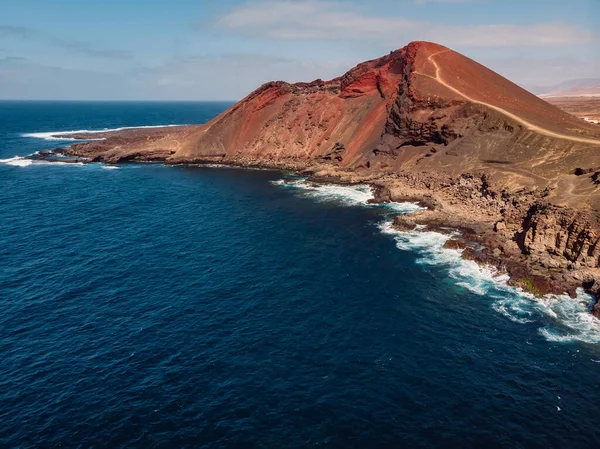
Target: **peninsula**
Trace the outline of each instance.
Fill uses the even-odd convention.
[[[464,249],[463,256],[498,267],[511,275],[511,282],[537,295],[568,292],[573,295],[579,286],[595,294],[600,292],[600,126],[564,112],[476,62],[441,45],[416,41],[383,57],[360,64],[339,78],[292,84],[280,81],[267,83],[204,125],[126,130],[108,133],[68,137],[103,139],[74,144],[63,152],[70,156],[108,163],[132,161],[159,161],[169,164],[210,163],[289,169],[310,174],[316,180],[352,183],[371,183],[375,188],[377,201],[418,201],[428,209],[397,218],[394,225],[404,230],[420,225],[443,231],[453,228],[462,231],[463,237],[450,240],[448,246]],[[592,311],[600,318],[600,303]]]

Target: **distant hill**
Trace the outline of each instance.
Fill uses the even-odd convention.
[[[588,78],[584,79],[569,80],[552,86],[534,86],[529,88],[530,91],[541,97],[558,97],[581,96],[600,96],[600,78]]]

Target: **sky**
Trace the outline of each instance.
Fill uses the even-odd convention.
[[[382,56],[415,40],[433,41],[463,53],[527,88],[554,85],[566,80],[585,78],[600,78],[600,0],[228,0],[210,1],[194,0],[0,0],[0,99],[133,100],[238,100],[268,80],[304,81],[335,78],[360,62]]]

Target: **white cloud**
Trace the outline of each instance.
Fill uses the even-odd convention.
[[[93,43],[89,41],[74,39],[60,39],[51,34],[43,32],[39,30],[27,27],[20,26],[4,25],[0,24],[0,36],[12,38],[16,38],[22,40],[30,40],[38,42],[47,43],[65,49],[90,56],[95,57],[115,59],[128,59],[132,57],[128,52],[117,49],[110,49],[98,47]]]
[[[349,9],[348,5],[340,2],[311,0],[296,2],[282,0],[247,3],[220,17],[216,23],[217,27],[224,30],[259,37],[286,40],[307,40],[311,39],[330,40],[340,39],[351,40],[372,41],[394,47],[412,40],[428,40],[451,46],[474,47],[555,46],[599,42],[599,37],[592,32],[562,23],[541,23],[526,25],[498,24],[486,25],[456,26],[439,23],[413,20],[401,17],[383,17],[364,14]]]

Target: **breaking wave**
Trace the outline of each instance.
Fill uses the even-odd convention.
[[[32,164],[33,160],[22,158],[24,157],[14,156],[16,157],[5,159],[0,159],[0,163],[8,165],[23,167],[25,167]]]
[[[368,185],[361,184],[357,185],[320,184],[308,182],[304,179],[288,180],[281,179],[271,182],[272,184],[288,188],[297,189],[304,195],[321,202],[334,201],[350,206],[377,207],[384,207],[397,213],[411,213],[422,208],[414,203],[379,203],[373,204],[368,201],[374,199],[372,188]]]
[[[82,166],[86,164],[79,162],[66,162],[54,161],[36,160],[18,156],[7,159],[0,159],[0,163],[8,165],[16,166],[21,167],[27,167],[33,165],[57,165]]]
[[[179,124],[172,125],[161,125],[139,126],[112,128],[107,128],[99,130],[79,130],[57,131],[30,133],[25,133],[20,136],[24,137],[37,138],[52,141],[50,140],[60,141],[79,140],[71,137],[56,137],[59,136],[66,136],[84,133],[93,134],[119,131],[131,129],[141,129],[156,128],[169,127],[186,126]],[[88,140],[104,140],[104,138],[99,138],[97,139],[85,139]]]
[[[434,232],[418,231],[404,232],[395,230],[389,221],[380,226],[382,232],[393,235],[398,249],[415,251],[420,255],[416,262],[421,264],[443,266],[448,269],[449,276],[455,281],[456,285],[463,287],[475,294],[488,297],[492,300],[492,309],[514,322],[523,324],[536,323],[539,327],[538,331],[546,340],[554,342],[568,342],[579,341],[587,343],[600,343],[600,322],[589,313],[593,298],[581,289],[577,290],[577,298],[573,299],[566,295],[549,295],[539,298],[520,289],[508,285],[509,276],[500,273],[492,267],[480,265],[473,261],[462,259],[460,250],[447,249],[443,246],[451,236]]]
[[[434,232],[418,230],[408,232],[398,231],[392,227],[392,222],[388,220],[379,225],[381,231],[393,237],[399,250],[410,251],[418,254],[417,263],[424,265],[439,266],[448,270],[449,277],[454,280],[455,284],[475,294],[489,298],[493,310],[516,323],[534,325],[538,327],[538,333],[548,341],[561,343],[577,341],[594,344],[600,343],[600,324],[596,318],[591,315],[590,310],[593,298],[581,289],[577,291],[577,298],[573,299],[566,295],[549,295],[539,298],[518,288],[508,285],[509,276],[490,266],[483,266],[473,261],[462,259],[462,251],[445,248],[444,244],[453,236]],[[349,206],[385,207],[397,214],[410,213],[422,208],[415,203],[400,203],[372,204],[368,202],[374,195],[369,185],[350,185],[320,184],[308,182],[304,179],[282,179],[271,182],[275,185],[298,190],[301,195],[307,196],[319,201],[336,201]]]

